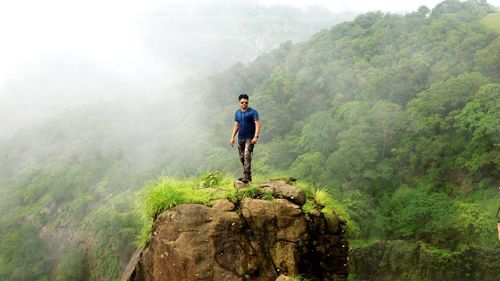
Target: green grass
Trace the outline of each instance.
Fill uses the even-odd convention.
[[[267,200],[271,200],[275,199],[275,198],[272,193],[263,192],[261,188],[254,186],[249,186],[248,188],[235,190],[228,193],[227,195],[227,199],[232,202],[235,203],[245,198],[251,198]]]
[[[339,217],[347,222],[347,232],[349,236],[356,237],[360,231],[358,225],[351,219],[348,211],[346,206],[337,201],[328,189],[324,188],[318,188],[315,192],[315,200],[319,205],[323,207],[322,212],[327,218],[331,218],[335,216]]]
[[[244,198],[255,198],[267,200],[271,200],[275,199],[273,194],[263,192],[261,188],[251,185],[247,188],[243,189],[236,189],[233,185],[233,178],[229,176],[224,176],[218,172],[205,174],[197,179],[177,179],[170,177],[162,177],[141,189],[138,196],[136,207],[137,214],[140,218],[142,227],[136,243],[140,247],[146,246],[149,242],[151,232],[154,221],[159,214],[181,204],[197,204],[208,205],[215,200],[226,198],[235,204]],[[294,182],[293,184],[302,189],[305,193],[307,198],[307,203],[301,207],[304,213],[308,213],[315,209],[321,209],[325,216],[330,218],[338,215],[349,222],[348,210],[341,204],[335,200],[333,195],[326,188],[317,188],[306,183]],[[353,227],[348,225],[348,230]]]
[[[223,176],[221,172],[217,171],[215,172],[209,172],[203,175],[199,180],[197,184],[198,186],[203,187],[215,187],[221,184],[224,177]]]
[[[212,176],[204,175],[201,180],[206,184],[207,177],[210,181],[210,186],[215,188],[199,188],[200,180],[192,179],[176,179],[169,177],[164,177],[146,187],[140,192],[137,209],[143,226],[137,241],[138,246],[145,246],[149,241],[152,226],[155,218],[161,213],[177,205],[184,204],[199,204],[208,205],[211,201],[219,199],[228,198],[230,193],[234,192],[234,188],[230,179],[225,177],[215,180],[218,186],[215,186]]]
[[[312,200],[307,200],[305,204],[302,207],[302,211],[307,214],[308,213],[309,213],[315,209],[315,206],[313,202],[310,201]]]
[[[305,194],[307,198],[314,198],[315,196],[315,191],[316,189],[310,184],[308,184],[303,182],[297,181],[299,182],[295,182],[294,185],[300,188]]]
[[[334,198],[326,188],[320,188],[315,191],[315,199],[318,204],[323,207],[322,211],[325,216],[328,217],[338,215],[344,218],[348,217],[348,215],[347,211],[344,206],[337,202]]]
[[[482,23],[485,27],[498,33],[500,33],[500,13],[490,13],[481,20]]]

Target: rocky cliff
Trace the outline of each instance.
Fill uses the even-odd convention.
[[[215,201],[209,206],[193,204],[179,205],[159,215],[154,224],[149,245],[135,253],[125,271],[122,280],[127,281],[169,281],[202,280],[218,281],[223,280],[260,280],[264,281],[285,280],[295,280],[284,276],[302,277],[308,280],[347,280],[348,270],[348,243],[344,237],[345,223],[334,215],[324,216],[319,205],[306,213],[300,208],[306,201],[304,193],[297,187],[281,182],[270,182],[259,185],[262,194],[273,194],[263,199],[248,197],[230,201],[225,199]]]

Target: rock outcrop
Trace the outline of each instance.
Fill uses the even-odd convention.
[[[225,199],[213,202],[211,207],[193,204],[179,205],[159,215],[153,227],[151,241],[147,247],[135,253],[125,271],[122,280],[127,281],[175,281],[198,280],[223,281],[250,280],[263,281],[286,280],[286,276],[299,275],[311,280],[346,280],[348,272],[348,243],[344,237],[345,222],[337,218],[333,227],[320,211],[313,211],[307,214],[303,212],[300,206],[305,203],[305,196],[301,190],[293,186],[274,182],[261,185],[266,192],[270,191],[278,198],[271,200],[244,198],[235,204]]]

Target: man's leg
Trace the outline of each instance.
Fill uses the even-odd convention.
[[[238,140],[238,149],[240,160],[242,164],[243,166],[244,164],[244,157],[245,153],[244,155],[245,149],[245,140]]]
[[[244,181],[246,180],[247,182],[252,181],[251,172],[251,166],[252,156],[254,145],[252,144],[250,139],[246,140],[245,139],[244,154],[243,168],[244,170]]]
[[[238,149],[240,160],[243,166],[244,166],[244,162],[245,148],[245,140],[240,140],[239,138],[238,143]],[[245,177],[243,176],[239,178],[238,179],[238,180],[243,181]]]

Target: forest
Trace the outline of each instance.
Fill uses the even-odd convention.
[[[431,10],[425,6],[405,15],[370,12],[316,33],[307,41],[281,43],[278,47],[248,63],[239,63],[210,77],[189,79],[175,88],[183,107],[175,107],[167,94],[146,102],[147,110],[117,103],[69,112],[62,119],[56,118],[22,131],[0,144],[0,280],[117,280],[135,247],[142,223],[136,209],[142,194],[151,184],[164,176],[196,180],[206,173],[219,171],[229,178],[235,178],[240,169],[236,151],[228,146],[238,94],[250,95],[250,106],[258,110],[262,121],[261,135],[253,157],[254,181],[283,176],[292,176],[311,185],[328,189],[345,210],[351,250],[351,280],[493,280],[500,275],[500,253],[495,214],[499,206],[500,130],[500,13],[484,1],[445,0]]]

